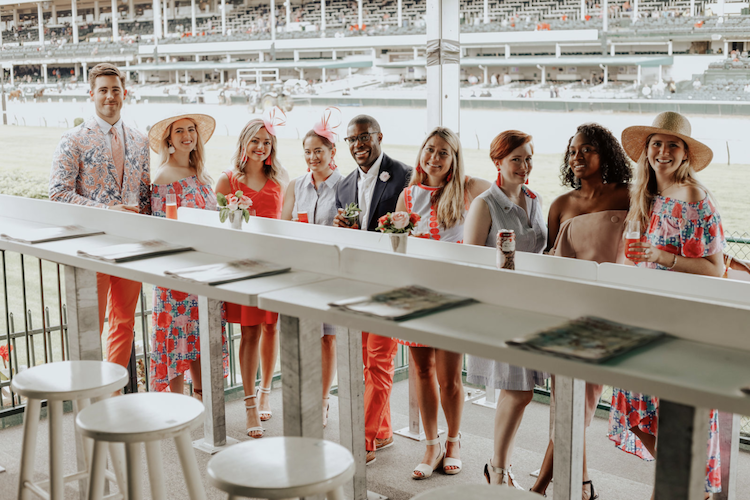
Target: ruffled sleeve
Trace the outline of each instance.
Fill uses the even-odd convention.
[[[722,252],[725,246],[724,233],[720,215],[711,202],[707,198],[697,204],[686,204],[684,209],[686,217],[681,221],[680,234],[682,244],[681,253],[684,257],[693,258],[701,258]]]

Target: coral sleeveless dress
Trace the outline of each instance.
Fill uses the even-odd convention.
[[[260,191],[255,191],[243,183],[237,181],[232,172],[228,170],[224,172],[228,177],[232,192],[241,191],[252,200],[253,204],[252,208],[256,211],[256,216],[269,218],[280,219],[282,210],[283,198],[280,185],[269,179]],[[226,322],[249,326],[255,326],[261,324],[275,324],[278,319],[278,314],[263,310],[256,307],[242,306],[236,304],[226,303]]]

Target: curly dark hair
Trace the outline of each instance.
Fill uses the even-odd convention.
[[[564,156],[563,162],[560,167],[560,174],[562,185],[576,189],[580,188],[580,183],[577,182],[572,170],[569,165],[570,153],[570,145],[575,135],[580,134],[584,135],[596,149],[600,157],[600,166],[603,182],[608,183],[617,183],[628,184],[632,177],[630,161],[622,147],[610,130],[597,123],[588,123],[579,126],[573,136],[569,139]]]

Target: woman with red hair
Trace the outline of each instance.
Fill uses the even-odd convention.
[[[464,243],[484,246],[495,247],[498,233],[501,229],[515,231],[516,251],[541,253],[546,245],[547,230],[542,211],[541,198],[526,186],[532,167],[533,145],[531,136],[515,129],[500,133],[491,143],[490,157],[498,170],[497,180],[491,187],[472,202],[464,227]],[[514,439],[526,407],[532,401],[534,385],[542,385],[549,374],[469,355],[467,382],[486,386],[488,391],[502,389],[498,400],[495,421],[493,457],[483,470],[489,484],[502,484],[521,489],[511,471],[511,457]]]

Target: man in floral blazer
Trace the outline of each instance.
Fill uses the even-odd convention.
[[[143,134],[123,124],[120,114],[126,91],[124,87],[124,77],[114,65],[105,63],[95,66],[89,74],[91,100],[95,103],[96,114],[86,122],[63,135],[53,157],[49,193],[50,200],[133,213],[150,214],[150,181],[148,140]],[[135,310],[141,287],[140,283],[108,275],[98,274],[100,332],[103,325],[107,305],[109,309],[109,340],[107,346],[107,360],[124,366],[128,365],[131,355]],[[127,206],[128,197],[138,199]]]

